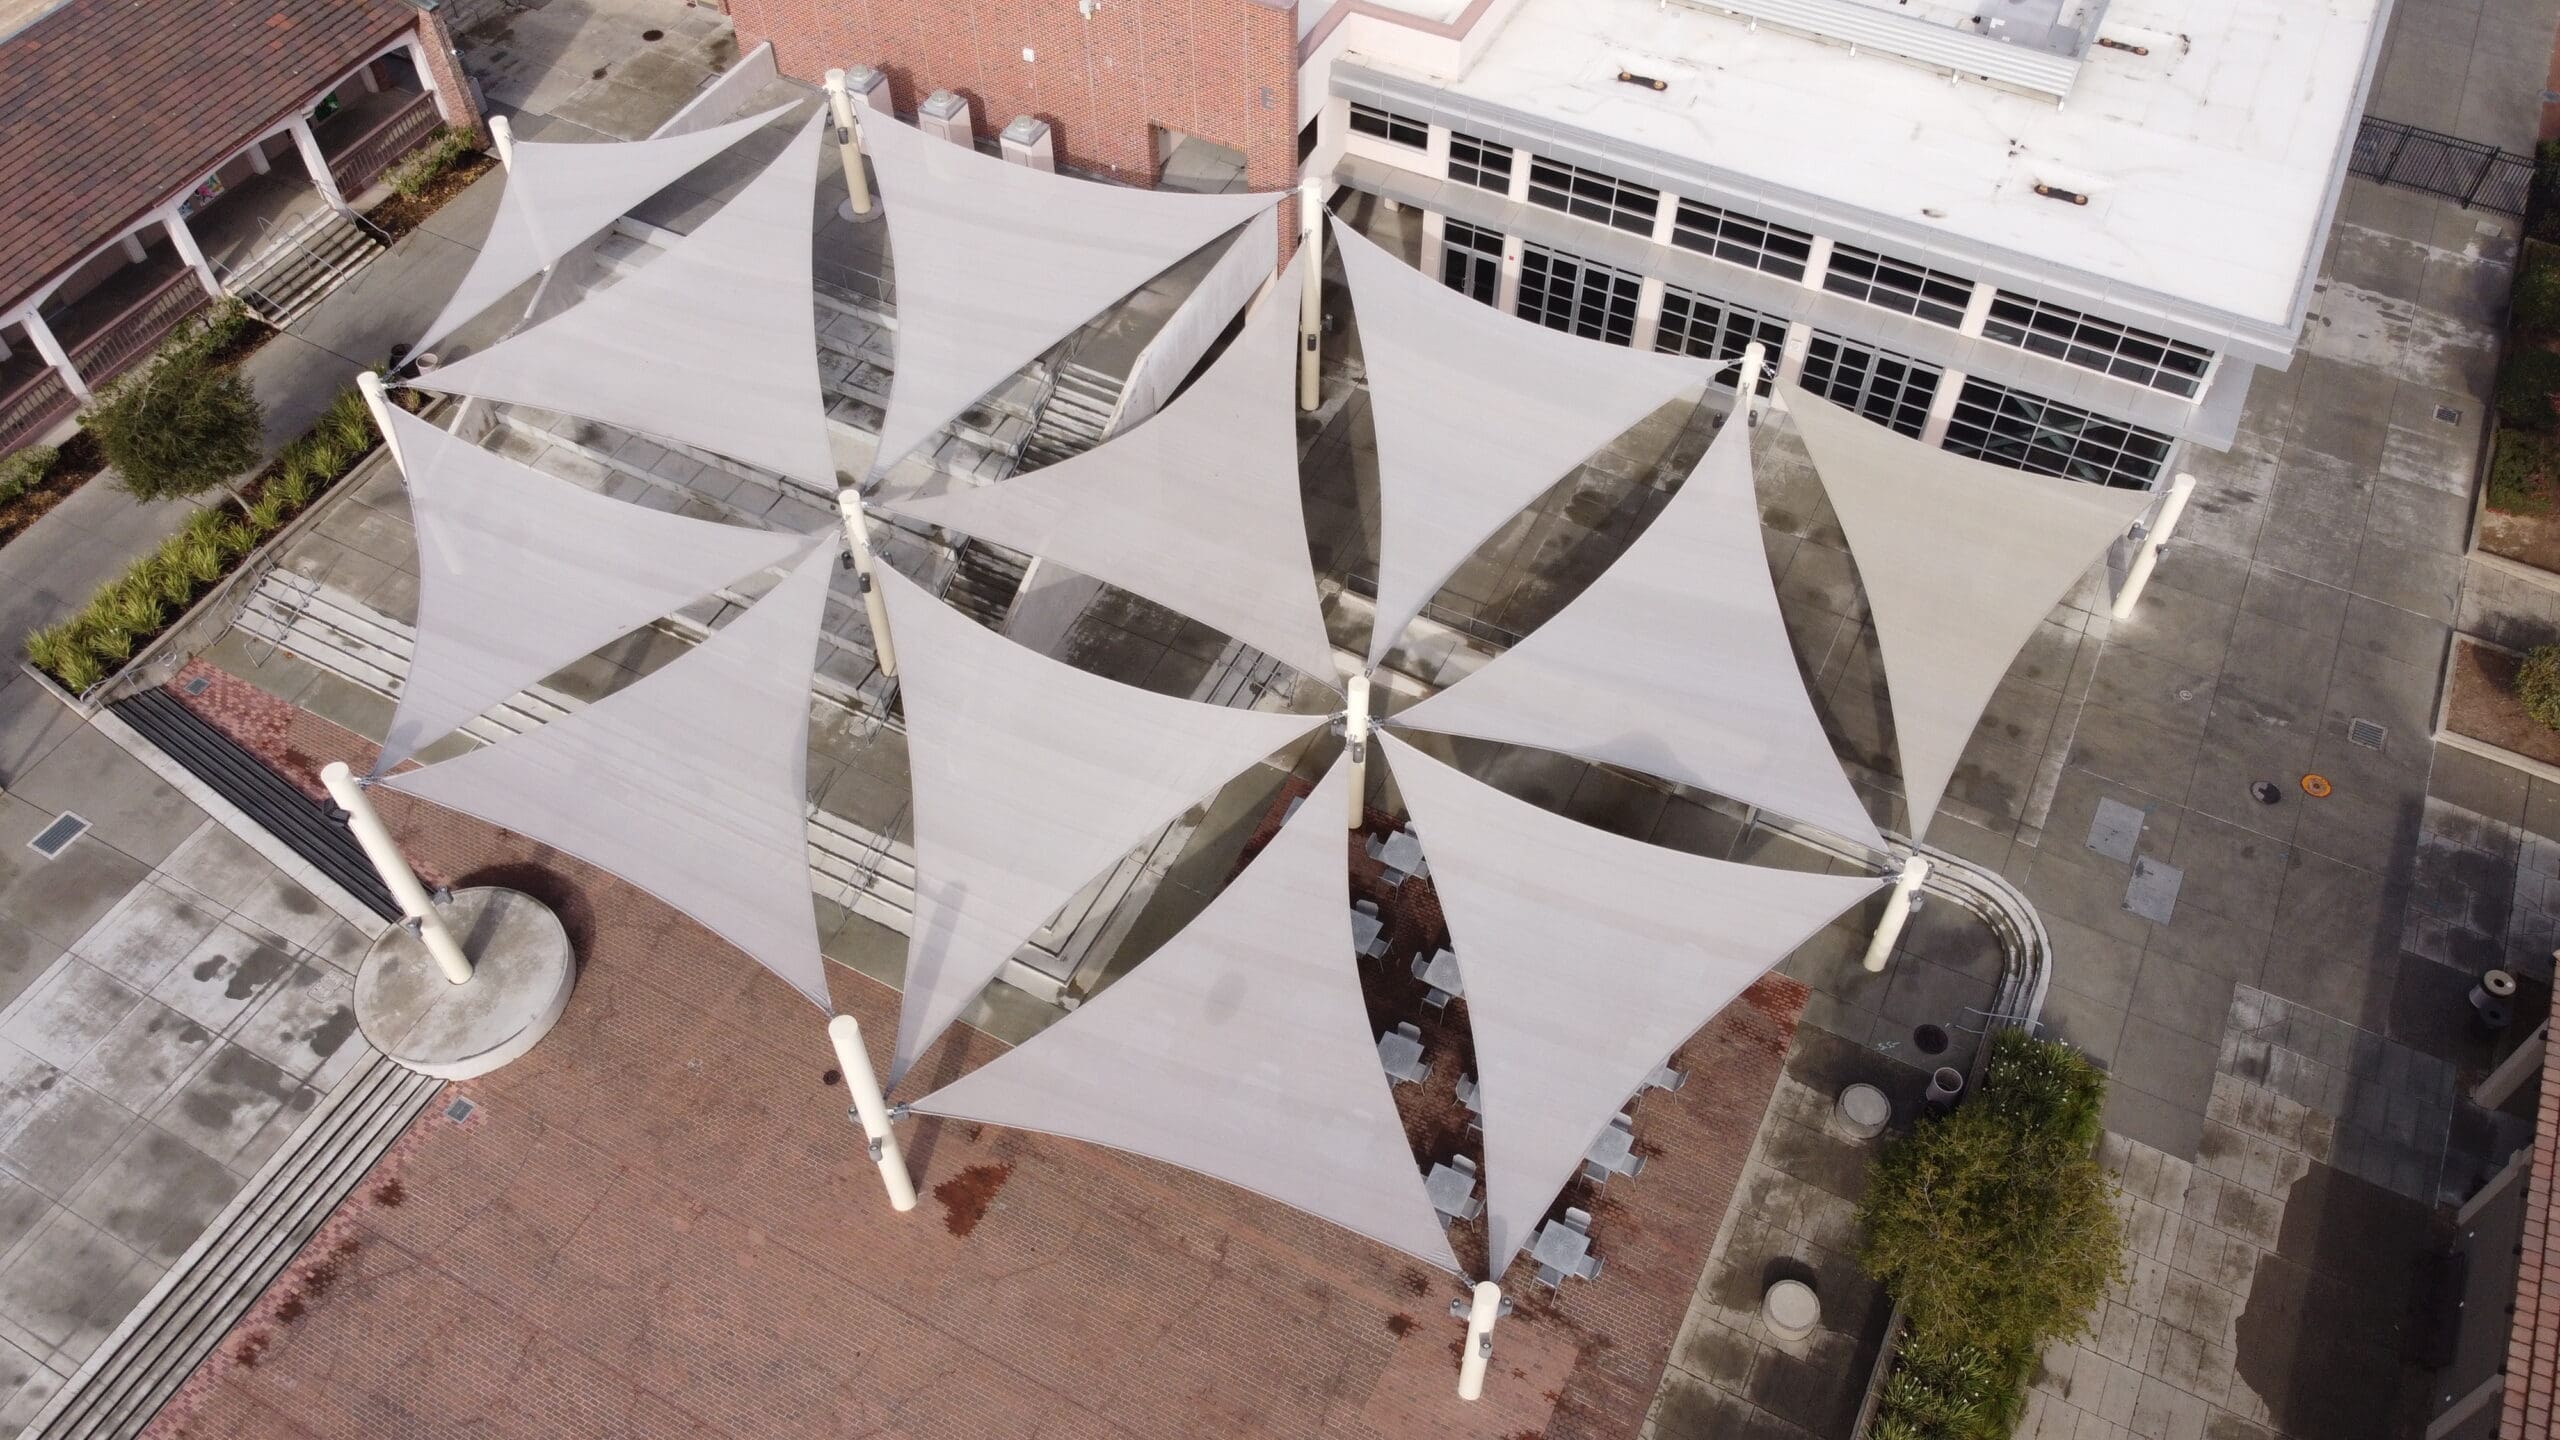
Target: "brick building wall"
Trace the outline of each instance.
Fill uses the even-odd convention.
[[[475,100],[475,93],[460,62],[451,28],[442,13],[425,10],[419,14],[418,29],[419,48],[432,81],[442,101],[441,110],[453,128],[470,130],[484,144],[487,138],[485,118]]]

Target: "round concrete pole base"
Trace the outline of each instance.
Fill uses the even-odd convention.
[[[528,1052],[554,1025],[564,1010],[574,983],[573,953],[561,921],[543,904],[516,890],[485,887],[458,891],[441,913],[473,965],[473,979],[463,986],[447,982],[422,943],[397,922],[378,935],[360,965],[352,998],[358,1023],[367,1041],[395,1062],[438,1079],[463,1080],[489,1073]]]
[[[850,198],[839,202],[836,211],[839,218],[858,223],[868,223],[879,220],[882,216],[882,210],[879,198],[875,195],[872,206],[868,211],[859,213],[854,211]]]

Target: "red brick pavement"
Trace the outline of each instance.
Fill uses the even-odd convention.
[[[435,1108],[419,1120],[151,1427],[154,1440],[311,1440],[353,1436],[1060,1437],[1628,1436],[1637,1433],[1806,999],[1794,981],[1767,979],[1683,1051],[1690,1085],[1643,1098],[1637,1118],[1653,1164],[1597,1198],[1595,1236],[1607,1277],[1550,1297],[1515,1267],[1521,1314],[1504,1326],[1485,1402],[1454,1401],[1456,1282],[1312,1218],[1168,1165],[1042,1136],[928,1120],[909,1127],[910,1157],[928,1200],[903,1218],[888,1210],[847,1122],[818,1017],[779,980],[645,894],[532,841],[386,794],[381,809],[423,867],[463,883],[498,878],[561,906],[583,957],[580,985],[560,1028],[523,1062],[457,1089],[481,1107],[460,1125]],[[370,760],[371,744],[215,671],[189,702],[306,784],[326,759]],[[836,1002],[885,1040],[895,997],[850,971],[832,969]],[[961,1028],[918,1068],[938,1084],[998,1051],[998,1042]]]

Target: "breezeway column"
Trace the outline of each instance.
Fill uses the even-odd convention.
[[[2175,477],[2160,507],[2158,518],[2145,534],[2122,588],[2116,596],[2111,610],[2112,618],[2120,621],[2130,617],[2174,531],[2196,483],[2192,475],[2181,473]]]
[[[905,1213],[917,1207],[917,1194],[892,1127],[890,1113],[856,1019],[839,1013],[827,1023],[841,1073],[852,1096],[852,1117],[866,1134],[869,1155],[876,1164],[894,1210]]]
[[[455,986],[470,983],[474,969],[346,763],[333,761],[321,770],[320,780],[335,803],[348,814],[350,829],[402,911],[404,924],[411,925],[446,979]]]
[[[307,117],[296,116],[288,127],[314,187],[329,205],[343,213],[353,214],[336,181]]]
[[[1300,332],[1301,350],[1298,377],[1298,401],[1300,410],[1311,413],[1320,407],[1323,234],[1325,183],[1313,178],[1302,183],[1300,200],[1306,256],[1301,297]]]
[[[225,292],[192,234],[178,205],[172,204],[159,216],[176,252],[196,275],[202,287],[216,300],[224,298]]]
[[[877,661],[883,676],[894,679],[898,674],[897,659],[883,596],[875,582],[874,561],[868,539],[867,523],[858,491],[849,488],[839,492],[838,501],[844,527],[846,544],[857,574],[858,585],[863,597]]]
[[[1907,857],[1888,899],[1886,907],[1864,957],[1864,968],[1870,972],[1882,972],[1911,912],[1914,895],[1931,871],[1931,863],[1915,852]]]
[[[40,356],[61,375],[67,388],[84,404],[94,399],[94,395],[47,324],[43,320],[35,304],[31,304],[18,318]]]

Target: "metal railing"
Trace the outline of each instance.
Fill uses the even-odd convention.
[[[2396,122],[2367,117],[2362,121],[2350,159],[2349,172],[2378,182],[2427,192],[2457,201],[2466,208],[2483,208],[2520,216],[2525,213],[2534,175],[2534,157]]]
[[[131,304],[89,338],[70,347],[69,354],[75,369],[93,386],[105,382],[145,354],[182,321],[208,305],[212,300],[194,270],[180,265],[149,292]]]
[[[77,408],[77,399],[58,372],[49,368],[34,375],[17,388],[0,397],[0,455],[34,439]]]
[[[350,198],[368,187],[396,162],[432,134],[442,123],[433,96],[421,93],[386,116],[351,144],[327,161],[340,190]]]

